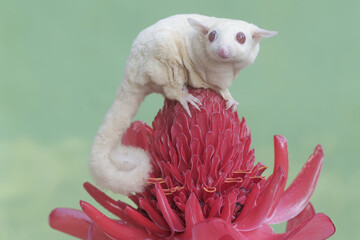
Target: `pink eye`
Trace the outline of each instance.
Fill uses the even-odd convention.
[[[237,32],[236,39],[240,44],[244,44],[246,40],[246,37],[244,33],[240,32],[238,34]]]
[[[209,41],[212,42],[215,40],[216,40],[217,36],[217,32],[216,31],[212,31],[208,36]]]

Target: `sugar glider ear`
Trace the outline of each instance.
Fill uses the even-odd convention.
[[[202,23],[197,20],[196,20],[192,18],[188,18],[187,20],[191,27],[192,27],[196,30],[205,35],[208,33],[209,29],[209,28]]]
[[[252,35],[252,36],[254,40],[258,40],[258,41],[262,39],[263,38],[267,38],[272,37],[278,34],[279,33],[275,31],[271,31],[263,29],[256,27]]]

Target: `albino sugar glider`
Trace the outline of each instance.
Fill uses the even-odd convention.
[[[274,36],[277,32],[265,30],[244,21],[218,18],[192,14],[174,15],[160,21],[140,32],[134,42],[126,66],[122,83],[118,89],[116,98],[98,132],[93,144],[90,162],[90,170],[95,181],[100,187],[127,195],[131,192],[141,192],[146,185],[148,174],[151,170],[150,156],[140,148],[122,146],[120,142],[124,133],[129,126],[141,103],[149,93],[160,93],[165,97],[179,102],[191,117],[188,103],[199,109],[201,102],[187,91],[187,85],[196,88],[210,88],[218,92],[227,101],[227,108],[237,109],[238,104],[232,97],[228,89],[241,70],[247,66],[253,63],[259,51],[259,42],[262,38]]]

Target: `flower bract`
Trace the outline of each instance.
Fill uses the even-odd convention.
[[[151,155],[153,170],[149,175],[148,185],[144,191],[129,196],[136,207],[111,198],[88,182],[83,186],[93,198],[117,218],[113,219],[106,216],[89,203],[81,201],[81,210],[57,208],[50,215],[50,226],[81,239],[180,239],[242,239],[246,240],[259,239],[271,240],[290,239],[294,240],[303,239],[317,240],[329,238],[336,230],[329,217],[322,213],[316,213],[310,201],[320,174],[324,156],[322,147],[318,145],[294,181],[285,190],[289,168],[288,163],[287,140],[281,136],[274,136],[274,145],[275,159],[272,174],[266,178],[262,174],[268,168],[261,163],[255,163],[254,151],[251,147],[251,135],[244,118],[240,119],[237,113],[226,109],[225,100],[212,90],[194,89],[189,91],[203,103],[199,111],[191,108],[191,118],[179,103],[166,99],[164,105],[155,118],[151,127],[142,122],[134,122],[123,137],[123,144],[141,148],[147,151]],[[287,221],[286,233],[274,233],[270,225],[279,223]]]

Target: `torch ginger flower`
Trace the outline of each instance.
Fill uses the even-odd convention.
[[[292,184],[284,191],[288,175],[288,156],[286,139],[281,136],[274,136],[275,160],[273,174],[267,179],[261,175],[267,167],[260,163],[254,164],[254,149],[250,150],[251,135],[244,119],[240,120],[237,114],[225,109],[225,101],[212,90],[194,89],[190,92],[202,102],[200,110],[190,109],[193,117],[189,117],[179,103],[166,99],[164,107],[155,118],[152,128],[141,122],[134,122],[123,137],[123,144],[142,148],[150,153],[152,159],[153,171],[149,174],[148,185],[144,191],[128,197],[137,205],[137,209],[123,202],[114,200],[88,182],[83,186],[95,200],[122,220],[111,220],[87,202],[79,202],[83,211],[59,208],[52,211],[49,220],[52,227],[81,239],[176,239],[180,240],[191,239],[236,239],[247,240],[260,239],[271,240],[290,239],[294,240],[301,239],[319,240],[328,238],[335,232],[335,228],[329,217],[322,213],[316,213],[309,200],[314,191],[323,162],[323,150],[319,144]],[[288,220],[286,232],[281,234],[274,233],[269,224],[275,224]]]

